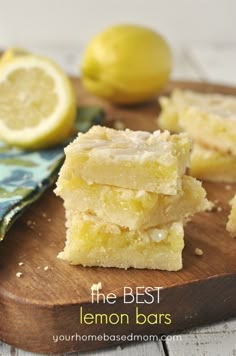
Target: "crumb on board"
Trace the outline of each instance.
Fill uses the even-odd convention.
[[[125,123],[119,120],[115,120],[113,124],[113,127],[118,130],[124,130],[126,127],[126,125],[124,124]]]
[[[22,272],[17,272],[16,275],[17,278],[21,278],[23,274]]]
[[[228,184],[225,186],[225,189],[229,191],[230,190],[232,190],[232,186]]]
[[[203,250],[199,248],[195,248],[194,253],[196,254],[194,255],[201,256],[203,255]]]
[[[208,206],[206,210],[206,211],[210,212],[214,209],[215,205],[212,201],[209,200],[208,202]]]
[[[25,264],[23,262],[19,262],[18,264],[19,266],[23,266]]]
[[[47,215],[44,211],[42,214],[42,217],[46,218],[47,216]]]
[[[98,284],[93,284],[91,287],[91,291],[98,291],[102,289],[102,283],[100,282],[96,283]]]
[[[50,218],[48,218],[47,221],[50,222],[53,220]]]
[[[221,206],[219,206],[219,202],[220,204],[219,200],[213,200],[215,201],[210,201],[209,208],[208,206],[207,211],[209,211],[216,212],[214,211],[221,212],[223,210]]]
[[[44,268],[44,271],[48,271],[49,269],[48,265],[47,267],[46,265]]]
[[[36,224],[36,222],[29,219],[29,220],[26,221],[26,225],[30,228],[33,229]]]
[[[40,266],[38,266],[37,269],[40,269]]]
[[[40,232],[37,233],[39,234],[37,235],[42,236],[42,233]]]

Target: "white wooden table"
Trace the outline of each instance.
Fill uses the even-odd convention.
[[[113,356],[127,355],[144,356],[210,356],[236,356],[236,320],[231,320],[209,326],[188,330],[175,336],[173,340],[135,344],[86,354],[86,355]],[[184,48],[174,51],[174,70],[172,74],[172,79],[181,79],[219,83],[236,86],[236,46],[218,45],[211,44],[192,48]],[[36,52],[47,55],[53,58],[69,73],[75,75],[79,73],[78,69],[81,58],[81,48],[74,49],[62,48],[30,48]],[[0,356],[35,356],[36,354],[26,352],[7,345],[0,342]]]

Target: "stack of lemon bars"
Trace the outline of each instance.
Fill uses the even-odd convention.
[[[156,131],[152,133],[142,131],[116,130],[99,126],[94,126],[86,134],[81,134],[65,149],[66,157],[65,162],[60,172],[55,193],[63,198],[66,212],[67,239],[64,251],[60,253],[59,257],[73,264],[80,264],[84,266],[96,266],[126,268],[145,268],[175,271],[182,268],[182,252],[184,245],[184,234],[183,225],[194,213],[202,211],[208,208],[208,202],[206,198],[206,192],[195,178],[185,175],[186,169],[189,165],[191,144],[186,133],[172,135],[168,132]]]

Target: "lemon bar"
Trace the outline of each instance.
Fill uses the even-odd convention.
[[[171,132],[176,132],[187,131],[190,135],[190,136],[198,141],[214,147],[219,147],[215,142],[214,136],[211,144],[212,136],[216,134],[220,137],[230,142],[229,134],[229,130],[233,127],[235,133],[236,97],[228,95],[191,92],[193,91],[176,89],[172,92],[170,97],[160,97],[159,101],[162,109],[157,122],[159,127],[163,130],[168,130]],[[211,138],[207,137],[210,132]],[[225,132],[226,131],[225,135],[221,135]]]
[[[64,199],[65,208],[73,211],[89,213],[97,216],[109,223],[117,224],[132,230],[139,229],[144,229],[158,225],[166,224],[175,221],[181,221],[197,212],[204,210],[208,207],[208,203],[206,199],[206,192],[202,187],[200,182],[193,178],[188,176],[183,176],[182,181],[182,189],[175,195],[166,195],[147,192],[143,190],[138,191],[111,186],[96,184],[88,184],[80,178],[69,180],[58,178],[56,193]]]
[[[191,155],[190,164],[190,168],[189,172],[191,176],[195,177],[202,180],[217,182],[222,182],[231,183],[236,182],[236,157],[230,154],[207,148],[198,144],[194,143]]]
[[[189,163],[191,144],[186,134],[172,135],[167,132],[161,133],[159,130],[152,133],[141,131],[132,131],[127,129],[123,131],[116,130],[99,126],[95,126],[84,134],[79,134],[78,138],[65,149],[66,159],[59,176],[69,180],[75,177],[80,177],[89,184],[95,183],[116,186],[129,189],[143,190],[153,192],[174,195],[181,187],[181,176],[184,174]]]
[[[232,237],[236,237],[236,194],[233,199],[230,201],[231,209],[231,210],[226,227],[227,231],[230,232],[230,233]]]
[[[178,132],[176,133],[183,131],[179,125],[179,116],[181,112],[182,109],[186,107],[189,101],[191,101],[190,97],[189,99],[189,94],[191,97],[191,92],[187,91],[183,91],[178,89],[174,89],[171,94],[170,97],[162,96],[159,98],[159,102],[161,107],[161,111],[157,122],[159,128],[163,130],[167,130],[171,132]]]
[[[184,130],[180,126],[179,122],[179,118],[184,110],[190,106],[203,106],[205,102],[209,102],[210,99],[212,103],[212,99],[216,100],[220,96],[217,94],[202,94],[188,90],[174,89],[169,97],[163,96],[159,97],[159,101],[161,108],[161,112],[158,118],[158,127],[164,130],[168,130],[171,132],[181,132]]]
[[[58,257],[73,264],[80,264],[84,266],[95,266],[124,268],[126,269],[130,267],[139,268],[158,269],[172,271],[176,271],[182,269],[182,250],[184,246],[184,233],[182,223],[178,222],[163,227],[153,228],[142,231],[132,231],[120,227],[114,224],[107,224],[101,221],[101,219],[84,214],[76,215],[72,212],[67,211],[67,224],[68,228],[67,233],[67,239],[64,251],[60,253]]]
[[[200,144],[208,146],[209,148],[216,149],[220,150],[221,152],[230,153],[236,156],[236,110],[234,114],[230,110],[226,111],[218,109],[214,110],[211,110],[194,107],[190,107],[184,111],[180,118],[180,125],[189,135],[194,141]]]

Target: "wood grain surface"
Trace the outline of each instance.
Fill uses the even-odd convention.
[[[32,205],[14,225],[0,247],[0,339],[12,345],[29,351],[51,353],[91,350],[115,345],[115,342],[97,341],[79,341],[75,339],[62,342],[53,342],[53,336],[64,335],[98,335],[104,333],[126,335],[133,333],[142,335],[168,333],[236,316],[236,305],[235,301],[236,287],[236,240],[231,238],[225,229],[229,207],[228,202],[236,190],[236,185],[229,191],[224,184],[205,183],[210,201],[216,201],[220,209],[196,215],[185,229],[185,237],[186,245],[183,253],[184,267],[180,272],[166,272],[134,269],[126,270],[95,268],[85,268],[78,266],[71,266],[55,257],[63,248],[65,239],[64,212],[62,201],[53,194],[52,189],[48,190],[38,202]],[[156,99],[147,104],[134,107],[116,107],[90,96],[81,89],[79,80],[74,79],[79,105],[98,104],[104,107],[106,114],[106,124],[111,127],[117,119],[122,121],[131,129],[153,130],[157,128],[155,119],[159,109]],[[172,313],[172,325],[134,325],[134,305],[123,303],[123,286],[162,286],[161,304],[141,305],[139,310],[144,313]],[[80,306],[83,306],[85,312],[96,313],[129,313],[131,321],[129,325],[87,325],[79,323]],[[218,92],[236,95],[236,89],[227,87],[197,83],[171,82],[165,90],[166,94],[175,87],[188,88],[204,92]],[[114,292],[117,296],[117,302],[113,305],[90,304],[90,286],[98,281],[102,282],[102,293]],[[193,251],[197,246],[204,251],[203,256],[196,256]],[[16,272],[23,272],[21,278],[16,277]]]

